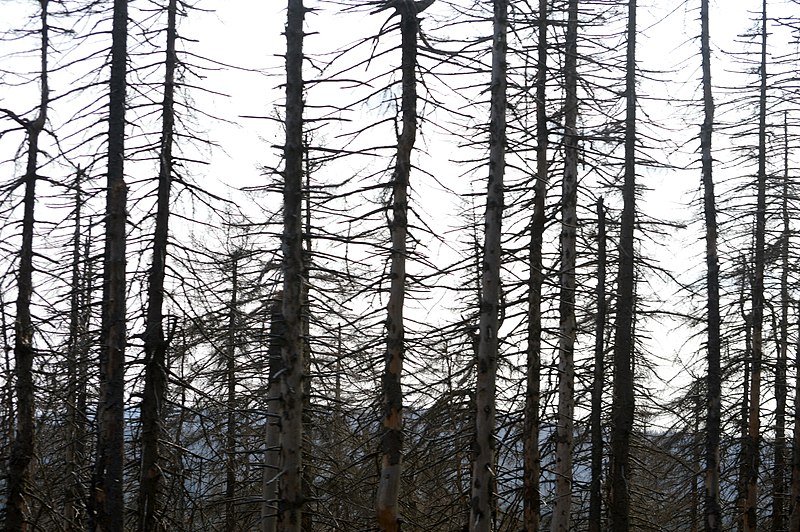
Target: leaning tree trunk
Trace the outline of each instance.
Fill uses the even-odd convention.
[[[127,0],[114,0],[111,57],[107,181],[100,365],[100,395],[97,408],[97,451],[92,493],[94,518],[91,527],[106,532],[123,532],[125,507],[123,494],[124,452],[124,382],[126,335],[126,214],[127,190],[124,175],[125,110],[127,56]]]
[[[406,258],[408,223],[408,192],[411,163],[411,155],[416,137],[416,90],[417,38],[418,24],[416,7],[413,2],[407,1],[397,5],[401,19],[401,77],[402,93],[401,100],[402,128],[397,144],[396,162],[392,180],[393,211],[390,225],[391,241],[390,289],[387,307],[385,367],[382,379],[383,411],[382,417],[383,431],[381,439],[381,475],[378,486],[376,507],[378,524],[382,531],[400,531],[399,495],[402,466],[402,446],[403,442],[401,377],[404,354],[404,320],[403,313],[406,284]]]
[[[491,77],[489,167],[487,190],[483,257],[477,370],[475,437],[474,456],[471,487],[471,511],[469,527],[471,532],[490,532],[493,528],[494,515],[495,469],[495,405],[500,297],[501,236],[504,196],[507,91],[506,70],[508,11],[508,0],[494,0],[492,64]]]
[[[546,108],[547,54],[547,0],[539,0],[538,39],[537,47],[538,59],[536,74],[536,124],[537,146],[537,169],[534,187],[534,205],[530,232],[529,263],[530,273],[528,293],[528,312],[526,386],[524,414],[523,455],[523,497],[525,529],[530,532],[538,532],[540,525],[541,500],[540,487],[541,464],[540,443],[540,386],[542,331],[542,290],[544,278],[542,255],[543,239],[546,221],[545,203],[548,179],[548,128]]]
[[[286,139],[284,147],[285,166],[283,199],[284,205],[282,248],[283,300],[282,310],[285,328],[284,342],[282,349],[284,368],[282,379],[281,447],[282,467],[280,486],[278,528],[284,532],[300,532],[302,524],[302,512],[304,503],[303,486],[303,459],[304,349],[302,316],[304,271],[302,229],[303,165],[303,23],[305,11],[303,0],[289,0],[286,30],[287,49],[286,60],[287,79],[286,88]]]
[[[744,515],[744,532],[757,532],[757,504],[758,472],[759,468],[761,379],[763,348],[762,340],[764,296],[763,292],[764,276],[766,217],[766,102],[767,80],[766,69],[767,21],[766,0],[762,0],[761,35],[761,53],[758,140],[757,198],[754,243],[754,273],[752,287],[752,338],[750,380],[750,393],[748,417],[748,435],[745,443],[746,489]]]
[[[602,420],[604,373],[604,346],[605,322],[607,313],[606,294],[606,228],[605,211],[602,196],[597,202],[597,218],[598,222],[597,239],[598,240],[596,302],[594,362],[593,380],[591,398],[590,428],[591,438],[591,475],[588,525],[590,532],[600,532],[602,528],[602,493],[603,447]]]
[[[24,185],[22,235],[17,281],[18,290],[16,304],[15,337],[14,349],[17,409],[15,437],[11,448],[7,475],[6,531],[25,531],[29,529],[30,467],[34,454],[35,412],[35,395],[33,377],[33,327],[31,313],[31,301],[33,289],[33,250],[35,194],[38,166],[39,140],[47,119],[47,110],[49,101],[47,56],[49,43],[48,2],[43,0],[41,6],[40,98],[37,117],[32,121],[17,119],[25,128],[28,137],[26,169],[23,181]]]
[[[577,46],[578,0],[569,0],[564,71],[565,86],[564,123],[564,149],[565,153],[564,174],[562,181],[560,253],[561,257],[559,311],[560,318],[559,337],[559,361],[558,416],[555,439],[556,453],[555,476],[555,496],[551,526],[552,532],[568,532],[570,528],[570,519],[572,496],[572,470],[574,399],[574,346],[577,330],[575,312],[576,268],[577,199],[578,177],[578,139],[577,124],[578,108],[577,85]]]
[[[704,480],[705,498],[704,511],[705,531],[710,532],[718,532],[722,526],[720,502],[720,429],[721,411],[720,320],[719,271],[717,248],[717,224],[714,185],[712,177],[713,161],[711,148],[714,119],[714,103],[711,84],[709,15],[708,0],[701,0],[701,44],[704,117],[700,136],[701,148],[702,178],[704,189],[704,209],[706,229],[706,256],[707,274],[706,278],[707,298],[707,372],[706,401],[707,405],[705,447],[705,473]]]
[[[141,406],[141,457],[138,516],[139,522],[139,532],[155,532],[166,528],[159,516],[163,509],[162,493],[164,480],[160,463],[163,459],[160,443],[164,435],[164,407],[167,397],[167,346],[163,325],[163,310],[164,286],[169,228],[170,193],[172,172],[172,154],[174,123],[174,105],[175,71],[177,63],[176,39],[177,0],[170,0],[167,9],[167,32],[164,93],[162,108],[162,125],[155,228],[153,239],[153,258],[148,280],[148,306],[146,316],[144,337],[145,365],[145,380]]]
[[[630,0],[627,26],[625,149],[623,196],[623,210],[620,228],[617,315],[613,356],[615,374],[612,410],[611,459],[611,487],[610,508],[612,531],[617,532],[627,532],[630,528],[630,442],[633,428],[635,404],[633,367],[634,349],[633,319],[634,307],[634,252],[635,196],[636,99],[635,72],[636,0]]]

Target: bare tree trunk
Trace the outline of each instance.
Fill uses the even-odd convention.
[[[701,145],[702,177],[704,189],[704,207],[706,230],[706,256],[707,274],[706,278],[707,298],[707,384],[706,389],[707,399],[704,488],[705,492],[704,517],[706,532],[718,532],[722,526],[720,502],[720,426],[721,414],[720,321],[719,268],[717,250],[717,221],[713,177],[712,137],[714,124],[714,104],[711,81],[709,13],[708,0],[701,0],[701,44],[704,116],[700,137]]]
[[[305,190],[304,197],[305,203],[303,237],[303,278],[306,282],[302,283],[302,308],[303,370],[305,375],[304,386],[303,426],[310,428],[312,422],[311,413],[311,338],[310,333],[311,313],[309,291],[311,285],[310,280],[312,246],[311,237],[311,166],[308,143],[304,142],[305,173]],[[313,497],[312,491],[314,480],[312,472],[314,469],[310,461],[312,459],[311,438],[303,438],[303,453],[306,458],[306,466],[303,470],[303,491],[307,497]],[[313,511],[305,511],[302,515],[302,522],[301,527],[304,532],[313,532]]]
[[[403,438],[401,377],[404,354],[404,321],[403,312],[406,283],[406,258],[408,223],[408,191],[411,163],[411,155],[416,137],[416,65],[418,20],[416,8],[413,2],[407,1],[397,6],[401,17],[401,66],[402,94],[401,98],[402,130],[397,143],[396,165],[393,175],[393,212],[390,224],[391,240],[390,289],[387,307],[387,334],[384,372],[382,379],[383,411],[382,417],[383,431],[381,442],[381,475],[378,486],[376,507],[378,524],[381,530],[394,532],[400,530],[399,495],[402,466],[402,452]]]
[[[789,163],[788,159],[789,145],[787,116],[784,112],[784,172],[782,188],[781,207],[783,226],[781,238],[781,279],[780,283],[781,297],[781,317],[779,333],[780,334],[775,373],[775,431],[773,477],[773,508],[772,531],[782,532],[785,526],[786,486],[786,436],[787,368],[788,346],[789,280],[789,255],[791,231],[788,201],[789,191]]]
[[[237,403],[236,387],[237,381],[236,348],[238,337],[238,322],[239,262],[243,256],[242,250],[236,249],[230,254],[231,283],[231,297],[229,305],[227,338],[226,339],[226,364],[225,381],[227,389],[226,405],[227,411],[225,457],[226,455],[225,510],[225,532],[234,532],[236,528],[235,495],[236,491],[236,477]]]
[[[138,519],[139,532],[154,532],[166,529],[164,522],[159,519],[163,509],[162,493],[164,480],[162,475],[160,442],[164,434],[164,406],[166,402],[168,368],[166,362],[167,342],[164,335],[163,316],[164,285],[169,229],[170,194],[172,171],[172,155],[174,124],[174,105],[175,71],[177,63],[176,45],[177,35],[176,25],[177,11],[177,0],[169,0],[167,11],[167,34],[165,67],[164,98],[162,105],[162,133],[160,146],[156,222],[153,240],[153,258],[148,280],[148,304],[144,333],[145,369],[145,380],[141,408],[141,454]]]
[[[523,474],[523,496],[525,529],[529,532],[537,532],[540,528],[541,497],[540,492],[541,459],[540,448],[540,388],[542,325],[542,289],[544,278],[542,259],[543,236],[546,222],[545,204],[548,180],[548,128],[546,108],[547,54],[547,0],[539,0],[536,87],[537,172],[534,187],[534,208],[531,223],[529,258],[530,275],[528,297],[528,312],[526,386],[523,444],[524,461]]]
[[[123,492],[124,451],[124,387],[126,331],[126,252],[127,188],[124,177],[125,107],[127,56],[127,0],[114,0],[111,58],[107,178],[107,184],[100,365],[100,393],[97,417],[98,430],[96,462],[93,483],[93,514],[90,529],[105,532],[123,532],[125,510]]]
[[[791,454],[791,490],[790,507],[789,530],[792,531],[800,530],[800,370],[795,374],[794,423]],[[800,368],[800,336],[799,334],[795,347],[795,363],[796,367]],[[798,321],[797,326],[800,331],[800,305],[797,311]]]
[[[630,0],[629,5],[627,35],[626,78],[625,161],[623,190],[623,208],[620,231],[618,289],[614,351],[614,398],[612,406],[612,423],[611,446],[612,457],[610,509],[612,530],[616,532],[627,532],[630,528],[630,441],[633,428],[635,404],[633,362],[634,356],[634,341],[633,326],[635,278],[634,271],[635,186],[636,108],[635,63],[636,35],[636,0]]]
[[[759,450],[760,442],[760,402],[762,354],[763,349],[762,340],[764,297],[763,293],[765,249],[766,213],[766,92],[767,84],[766,67],[767,21],[766,0],[762,0],[761,56],[759,110],[758,150],[757,193],[756,220],[755,224],[754,275],[752,289],[752,353],[749,409],[748,416],[748,436],[746,442],[746,493],[744,513],[744,532],[756,532],[758,499],[757,493],[760,458]]]
[[[565,152],[564,173],[562,181],[560,252],[561,256],[559,312],[560,318],[559,341],[559,364],[558,417],[555,440],[556,452],[555,479],[555,496],[551,526],[552,532],[568,532],[570,528],[570,518],[572,494],[572,468],[574,400],[574,347],[577,331],[575,312],[577,207],[578,169],[578,140],[577,123],[578,109],[577,86],[577,46],[578,0],[569,0],[565,60],[564,64],[565,98],[564,148]]]
[[[742,532],[744,528],[747,487],[747,444],[750,385],[750,371],[752,340],[752,316],[745,311],[745,293],[748,285],[751,281],[747,260],[742,256],[742,281],[740,296],[740,308],[745,328],[745,350],[743,358],[742,400],[740,412],[740,444],[738,462],[739,468],[737,486],[737,500],[736,504],[737,526],[737,531]]]
[[[590,426],[591,436],[591,477],[589,511],[589,532],[600,532],[602,528],[602,493],[603,447],[602,420],[604,373],[604,330],[607,313],[606,294],[606,227],[604,203],[602,196],[597,202],[598,233],[596,304],[594,366],[591,402]]]
[[[31,301],[33,289],[33,236],[35,220],[34,213],[36,198],[35,190],[38,168],[39,141],[46,122],[49,100],[47,55],[49,43],[48,2],[44,0],[41,4],[40,79],[40,99],[37,117],[31,122],[14,117],[25,127],[27,138],[26,169],[22,183],[24,183],[22,235],[17,281],[18,290],[16,304],[15,337],[14,349],[17,405],[15,438],[10,451],[7,482],[8,496],[6,510],[6,530],[28,530],[28,509],[26,499],[30,495],[29,486],[31,472],[29,467],[34,451],[35,413],[35,388],[33,380],[33,325],[31,315]]]
[[[280,424],[279,419],[281,393],[280,386],[280,374],[283,369],[283,361],[281,351],[284,334],[284,328],[282,314],[282,294],[277,294],[272,304],[270,314],[270,327],[268,352],[269,368],[269,385],[267,398],[268,410],[265,444],[265,458],[262,515],[262,532],[275,532],[277,524],[277,511],[276,500],[278,492],[278,474],[280,466]]]
[[[29,510],[27,500],[30,495],[30,464],[34,454],[35,414],[35,386],[33,380],[33,325],[31,315],[31,301],[33,289],[33,256],[34,214],[36,198],[35,188],[37,179],[39,144],[40,135],[45,126],[49,101],[47,56],[49,43],[48,0],[42,0],[40,18],[41,22],[40,61],[40,98],[37,117],[32,121],[17,119],[25,128],[27,136],[27,156],[24,183],[22,238],[17,279],[18,290],[16,304],[15,337],[14,349],[17,405],[15,438],[10,451],[7,481],[7,499],[5,511],[6,517],[5,524],[6,530],[25,532],[29,529]]]
[[[87,235],[86,240],[82,242],[82,180],[85,176],[81,169],[77,169],[75,185],[75,227],[73,235],[73,259],[71,279],[69,341],[67,352],[68,391],[67,410],[66,473],[67,484],[64,508],[65,528],[70,532],[84,531],[84,518],[81,502],[85,497],[81,472],[85,464],[86,429],[85,425],[86,413],[86,366],[88,357],[91,295],[91,261],[90,254],[91,234]],[[81,260],[85,263],[81,269]]]
[[[490,117],[489,171],[487,189],[483,257],[483,264],[477,369],[475,440],[471,495],[472,503],[469,527],[470,532],[488,532],[493,529],[495,508],[495,442],[496,382],[500,301],[500,271],[502,256],[501,238],[504,201],[504,179],[505,169],[507,88],[506,70],[508,11],[508,0],[494,0]]]
[[[287,47],[286,62],[287,75],[286,94],[286,139],[284,147],[285,168],[284,173],[284,221],[282,245],[283,257],[282,269],[284,281],[282,313],[285,325],[285,339],[282,349],[284,372],[282,380],[282,406],[281,429],[282,469],[280,492],[278,528],[283,532],[300,532],[302,524],[302,512],[304,503],[303,484],[303,451],[304,359],[303,321],[302,317],[304,272],[302,230],[303,166],[303,23],[305,11],[303,0],[289,0],[286,30]]]

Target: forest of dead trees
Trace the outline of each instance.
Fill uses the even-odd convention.
[[[762,0],[735,7],[703,0],[639,3],[635,0],[276,0],[220,5],[212,0],[4,0],[0,5],[0,277],[0,509],[6,531],[538,531],[800,531],[800,255],[797,251],[800,119],[800,0]],[[246,49],[229,29],[248,17],[257,22]],[[231,114],[226,103],[252,85],[265,89]]]

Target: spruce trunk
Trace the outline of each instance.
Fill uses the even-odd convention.
[[[279,487],[278,528],[281,532],[301,532],[304,501],[303,486],[303,422],[305,354],[302,317],[304,272],[302,230],[303,162],[303,52],[305,7],[302,0],[288,0],[286,38],[287,42],[286,65],[286,138],[284,146],[283,228],[282,245],[283,300],[282,309],[285,331],[282,353],[284,371],[281,381],[281,447],[282,469]]]
[[[495,446],[496,384],[500,298],[500,282],[502,221],[504,202],[504,185],[506,138],[506,69],[508,0],[494,0],[493,34],[489,138],[489,171],[487,187],[481,290],[477,369],[475,439],[471,495],[470,532],[488,532],[493,529],[495,509]]]
[[[633,429],[635,405],[633,363],[634,347],[633,317],[635,304],[634,296],[635,282],[634,271],[635,189],[636,107],[635,62],[636,32],[636,0],[630,0],[627,33],[626,86],[625,150],[624,157],[623,209],[620,230],[618,288],[614,350],[614,397],[612,407],[611,462],[611,485],[610,508],[612,531],[617,532],[626,532],[630,530],[630,495],[631,475],[630,445]]]
[[[148,305],[146,316],[144,339],[145,365],[145,381],[141,406],[141,440],[142,444],[138,512],[139,532],[155,532],[166,529],[163,519],[159,520],[164,504],[162,493],[164,481],[162,473],[163,452],[159,445],[164,436],[164,408],[167,398],[167,342],[165,338],[163,323],[164,284],[169,230],[170,193],[172,173],[172,154],[174,123],[174,78],[177,61],[176,48],[177,32],[176,28],[177,0],[169,0],[167,11],[167,35],[165,68],[164,97],[162,105],[162,123],[155,228],[153,239],[153,257],[148,279]]]

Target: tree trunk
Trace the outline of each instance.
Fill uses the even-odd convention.
[[[267,398],[268,412],[265,443],[263,504],[262,509],[262,532],[275,532],[277,524],[277,511],[276,500],[278,492],[278,474],[280,466],[280,424],[279,420],[281,392],[280,387],[280,374],[283,369],[283,361],[281,352],[284,334],[284,327],[282,315],[282,294],[277,294],[272,304],[270,314],[270,327],[268,352],[269,368],[269,385]]]
[[[145,367],[145,380],[141,408],[141,460],[138,515],[140,532],[153,532],[165,530],[165,523],[158,518],[163,511],[162,493],[164,480],[160,463],[163,459],[159,444],[164,434],[164,407],[166,403],[168,368],[166,362],[167,345],[163,327],[163,312],[164,284],[169,230],[168,226],[172,169],[172,154],[174,123],[174,78],[177,61],[176,47],[177,33],[176,28],[177,0],[169,0],[167,11],[167,34],[165,68],[164,97],[162,105],[162,127],[155,227],[153,239],[153,258],[148,280],[148,306],[146,316],[144,337]]]
[[[493,528],[495,505],[494,497],[495,487],[495,405],[500,299],[501,234],[504,199],[504,185],[506,138],[506,113],[507,99],[506,90],[508,5],[506,0],[494,0],[493,34],[490,113],[489,173],[487,186],[482,279],[477,370],[475,440],[471,495],[471,511],[469,528],[471,532],[490,532]]]
[[[126,221],[127,188],[124,177],[125,107],[127,56],[126,46],[127,32],[127,0],[114,0],[111,57],[106,209],[100,366],[100,393],[97,417],[98,428],[96,461],[92,495],[94,515],[90,528],[106,532],[123,532],[125,509],[123,494],[124,450],[124,427],[126,320]]]
[[[775,373],[775,429],[773,479],[773,508],[772,531],[783,532],[785,525],[786,487],[786,433],[787,372],[789,293],[789,255],[791,231],[788,200],[789,192],[789,162],[788,157],[789,145],[787,117],[785,112],[784,117],[784,172],[782,188],[781,207],[783,226],[781,238],[781,279],[780,283],[781,297],[781,318],[779,332],[779,341]]]
[[[751,283],[750,274],[746,258],[742,257],[742,281],[740,296],[740,309],[745,329],[745,350],[743,358],[742,400],[740,412],[740,444],[738,462],[739,468],[737,484],[737,501],[736,505],[737,525],[737,531],[742,532],[744,528],[747,487],[747,464],[746,460],[750,387],[750,370],[752,339],[752,316],[745,311],[745,294],[748,284]]]
[[[558,416],[555,439],[556,453],[555,476],[555,496],[551,526],[552,532],[568,532],[570,528],[570,518],[572,494],[572,468],[574,400],[574,347],[577,331],[575,312],[577,205],[578,173],[578,139],[577,124],[578,108],[577,85],[577,46],[578,0],[569,0],[564,71],[565,88],[564,121],[564,175],[562,181],[560,253],[561,257],[559,310],[560,319],[559,336],[559,363]]]
[[[602,528],[602,494],[603,448],[602,419],[604,374],[604,331],[607,312],[606,295],[606,226],[604,205],[602,196],[598,201],[597,207],[598,233],[596,304],[594,366],[591,402],[590,426],[591,436],[591,476],[589,510],[589,532],[600,532]]]
[[[620,231],[618,289],[614,351],[615,390],[612,408],[612,423],[611,446],[612,457],[610,511],[613,532],[627,532],[630,528],[630,442],[633,428],[635,405],[633,364],[634,350],[633,318],[634,308],[634,252],[635,196],[636,99],[635,72],[636,0],[630,0],[629,5],[627,35],[626,78],[625,161],[624,165],[623,208]]]
[[[81,502],[85,497],[81,472],[85,464],[86,429],[85,422],[87,416],[86,405],[86,366],[89,350],[89,337],[91,289],[91,263],[90,252],[91,234],[82,242],[81,225],[83,199],[82,192],[82,180],[85,176],[82,170],[78,169],[76,174],[75,189],[75,227],[73,235],[73,249],[71,281],[69,340],[67,351],[68,394],[67,405],[67,418],[66,467],[65,475],[67,484],[64,511],[65,526],[68,532],[76,532],[84,530],[84,518]],[[83,260],[84,267],[80,268]]]
[[[746,442],[746,492],[744,514],[744,532],[756,532],[758,499],[757,494],[759,463],[760,429],[761,373],[763,344],[762,340],[764,296],[763,292],[765,257],[766,207],[766,94],[767,84],[766,67],[767,21],[766,0],[762,0],[761,54],[759,108],[757,191],[757,199],[754,244],[754,274],[752,288],[752,357],[750,375],[750,393],[748,417],[748,434]]]
[[[706,423],[704,488],[705,494],[704,514],[705,528],[706,532],[718,532],[722,526],[720,502],[720,424],[721,416],[720,319],[719,268],[717,250],[717,224],[714,185],[712,177],[713,159],[711,150],[714,121],[714,104],[711,81],[709,13],[708,0],[701,0],[701,45],[704,118],[700,136],[701,148],[702,178],[704,189],[704,209],[706,229],[707,301],[707,371],[706,402],[707,406]]]
[[[398,6],[401,18],[402,59],[401,66],[402,94],[401,98],[402,130],[397,142],[396,164],[393,174],[393,211],[390,225],[391,241],[390,289],[387,307],[387,334],[384,372],[382,378],[383,412],[382,416],[383,432],[381,439],[381,474],[378,487],[376,508],[378,524],[381,530],[394,532],[400,530],[399,495],[402,466],[402,447],[403,441],[401,376],[404,356],[404,321],[403,312],[406,283],[406,243],[408,227],[408,190],[411,165],[411,155],[416,137],[416,75],[417,33],[418,25],[416,8],[413,2],[407,1]]]
[[[282,269],[284,283],[282,312],[285,326],[285,339],[282,349],[284,368],[281,387],[282,391],[281,439],[282,465],[278,528],[284,532],[300,532],[302,524],[302,512],[304,503],[303,486],[303,443],[304,347],[302,313],[303,299],[303,251],[302,228],[303,164],[303,23],[305,11],[303,0],[289,0],[286,30],[287,47],[286,62],[287,75],[286,94],[286,139],[284,147],[285,168],[284,173],[284,220],[282,244],[283,260]]]
[[[789,530],[792,531],[800,530],[800,370],[795,374],[794,421],[791,456],[791,488],[790,509]],[[800,368],[800,336],[799,334],[795,347],[795,363],[796,367]],[[800,305],[797,311],[798,321],[797,326],[800,331]]]
[[[304,142],[305,176],[304,198],[305,202],[303,236],[303,278],[306,282],[302,283],[302,307],[303,369],[305,376],[304,382],[303,427],[310,428],[312,423],[311,412],[311,344],[310,317],[311,313],[309,291],[311,284],[310,280],[312,245],[311,240],[311,166],[308,142]],[[303,443],[303,453],[306,458],[306,465],[303,470],[303,492],[311,497],[314,482],[313,474],[314,468],[310,461],[312,457],[311,438],[304,438]],[[301,527],[303,532],[313,532],[313,512],[305,511],[302,515]]]
[[[33,379],[33,326],[31,314],[31,301],[33,290],[33,260],[34,212],[36,200],[35,188],[37,179],[39,144],[40,135],[45,126],[49,101],[47,56],[49,43],[48,0],[41,0],[40,82],[41,86],[40,99],[37,117],[32,121],[22,121],[28,138],[26,168],[23,180],[24,186],[22,232],[22,239],[18,269],[14,350],[17,404],[15,437],[10,452],[7,476],[7,499],[5,511],[6,517],[5,524],[6,530],[26,532],[29,528],[29,510],[27,500],[30,496],[30,465],[34,455],[35,413],[35,387]]]
[[[540,492],[541,459],[540,450],[540,388],[542,325],[542,289],[544,278],[542,259],[542,250],[546,219],[545,204],[548,180],[548,129],[546,108],[547,54],[547,0],[539,0],[536,87],[537,172],[534,187],[534,207],[532,216],[529,255],[530,275],[528,297],[527,365],[523,444],[524,450],[523,485],[524,521],[526,531],[538,532],[540,525],[541,497]]]
[[[236,346],[238,338],[238,322],[239,262],[243,256],[242,250],[236,248],[229,257],[231,274],[231,297],[229,305],[228,322],[225,356],[226,367],[225,380],[227,391],[226,403],[227,411],[225,457],[226,457],[225,508],[225,532],[232,532],[236,531],[236,513],[235,509],[236,477],[237,405],[236,385],[237,381]]]

